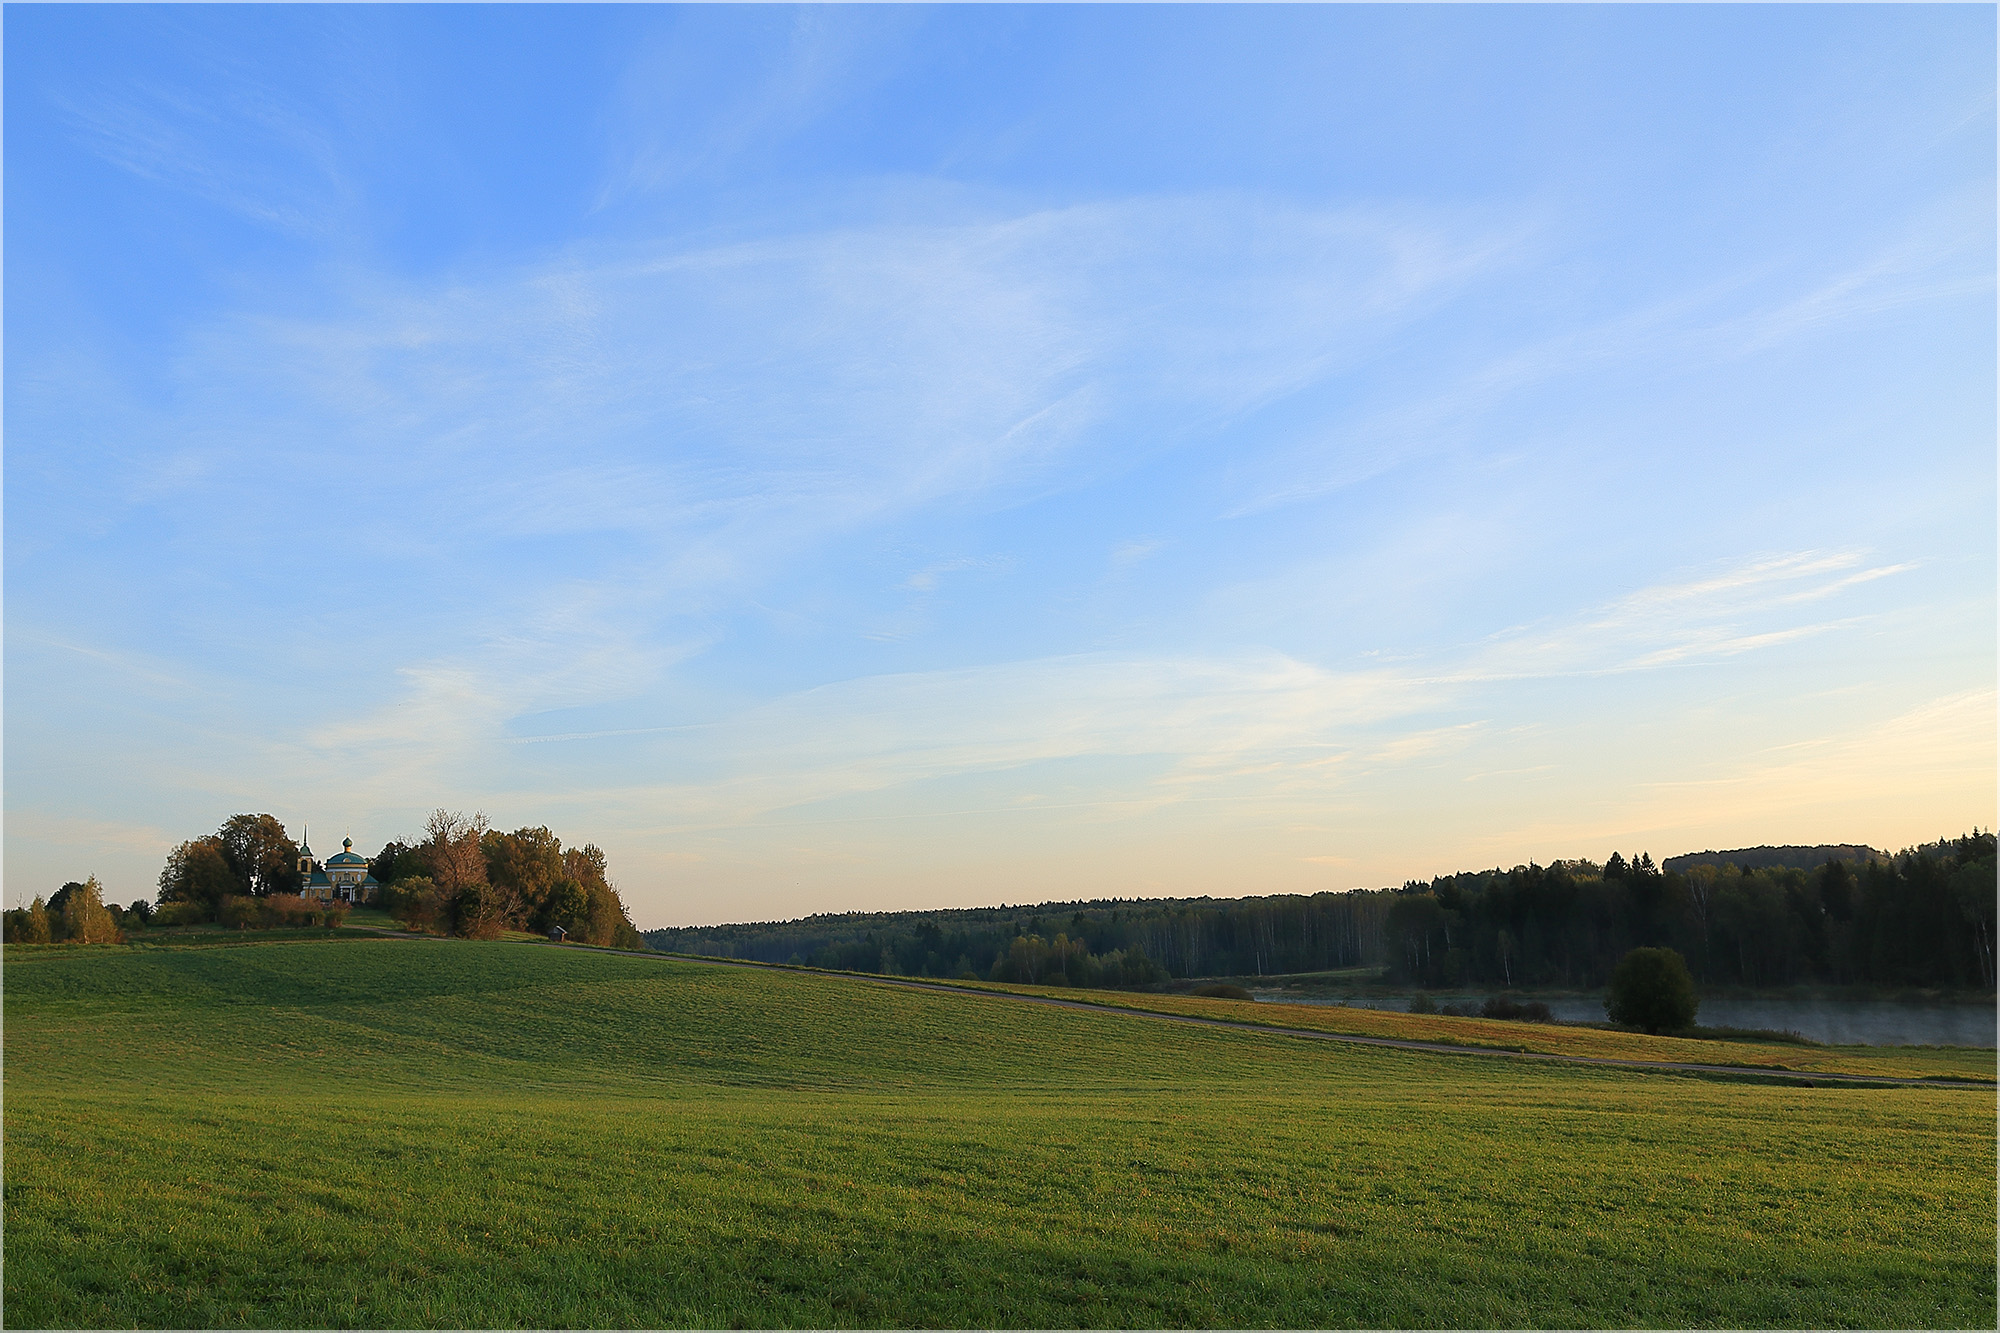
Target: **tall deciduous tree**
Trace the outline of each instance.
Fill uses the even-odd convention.
[[[428,876],[405,876],[381,891],[381,903],[392,917],[413,929],[428,930],[434,927],[442,917],[445,909],[444,898],[436,885]]]
[[[590,906],[590,900],[583,886],[573,878],[562,878],[554,885],[539,920],[543,927],[561,926],[572,935],[587,937]]]
[[[48,911],[59,917],[72,894],[85,886],[81,882],[71,881],[63,884],[48,900]]]
[[[383,849],[370,864],[369,873],[382,885],[387,886],[402,878],[425,875],[427,871],[415,851],[400,840],[392,840],[384,845]]]
[[[298,848],[277,819],[269,814],[239,814],[228,819],[216,833],[216,842],[243,892],[257,897],[283,892],[296,893],[300,887],[297,868]]]
[[[546,915],[549,897],[558,881],[564,877],[564,854],[559,840],[546,826],[522,828],[513,833],[487,832],[481,841],[487,869],[487,880],[495,891],[496,909],[512,923],[521,924]]]
[[[240,891],[240,883],[227,862],[217,838],[210,837],[186,841],[169,853],[160,877],[158,899],[159,903],[186,902],[200,905],[205,912],[212,916],[225,897]]]
[[[73,887],[62,907],[63,933],[69,942],[87,944],[106,944],[118,942],[120,935],[116,922],[102,902],[101,884],[92,876],[85,881]]]
[[[448,899],[468,888],[486,883],[486,863],[480,840],[490,827],[482,812],[471,815],[437,809],[426,822],[426,838],[418,847],[431,877]]]
[[[45,902],[39,895],[34,898],[31,907],[7,910],[4,915],[4,938],[7,943],[44,944],[53,942],[54,933],[50,915]]]
[[[584,930],[587,942],[602,946],[637,949],[644,946],[631,922],[621,898],[608,879],[606,854],[592,843],[582,847],[568,849],[564,854],[564,871],[582,887],[589,904]]]
[[[498,898],[487,886],[486,861],[481,841],[491,827],[483,813],[465,814],[436,809],[426,823],[426,838],[418,849],[452,916],[453,929],[464,935],[489,938],[498,933],[504,918]]]
[[[1986,988],[1994,988],[1996,980],[1994,928],[1996,912],[1996,857],[1989,854],[1975,860],[1969,860],[1959,866],[1950,880],[1950,887],[1966,925],[1981,979]]]

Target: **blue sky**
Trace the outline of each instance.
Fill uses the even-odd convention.
[[[8,7],[5,16],[5,848],[9,901],[96,872],[117,901],[149,895],[167,847],[249,809],[373,850],[441,805],[600,844],[641,927],[843,910],[1088,897],[1319,891],[1551,857],[1834,840],[1896,847],[1993,823],[1995,803],[1995,20],[1992,8]]]

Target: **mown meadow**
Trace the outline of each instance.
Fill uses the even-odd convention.
[[[948,981],[959,988],[1024,994],[1106,1007],[1222,1020],[1237,1023],[1591,1059],[1712,1064],[1813,1075],[1828,1074],[1996,1083],[1996,1052],[1989,1048],[1933,1046],[1829,1046],[1791,1040],[1757,1040],[1659,1036],[1612,1028],[1403,1013],[1358,1007],[1252,1002],[1187,995],[1116,991],[1079,992],[1074,989]]]
[[[892,1325],[1075,1326],[1992,1326],[1995,1314],[1995,1101],[1989,1092],[1915,1088],[1802,1088],[1349,1047],[781,971],[725,968],[524,944],[340,938],[202,947],[8,948],[5,959],[5,1311],[9,1326]]]

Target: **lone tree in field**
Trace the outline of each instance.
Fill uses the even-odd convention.
[[[1693,981],[1682,955],[1670,948],[1636,948],[1627,953],[1612,973],[1605,1009],[1611,1022],[1657,1034],[1692,1027],[1698,1006]]]

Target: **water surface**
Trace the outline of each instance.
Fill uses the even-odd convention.
[[[1889,1000],[1705,999],[1699,1009],[1698,1022],[1705,1026],[1792,1031],[1820,1043],[1840,1045],[1948,1045],[1992,1048],[1996,1046],[1996,1008],[1991,1004],[1912,1004]],[[1352,1007],[1407,1011],[1412,996],[1305,997],[1271,991],[1254,993],[1258,1001],[1322,1005],[1346,1004]],[[1605,1016],[1601,997],[1571,996],[1544,999],[1557,1020],[1569,1022],[1602,1022]],[[1435,1003],[1479,1006],[1487,995],[1432,995]]]

